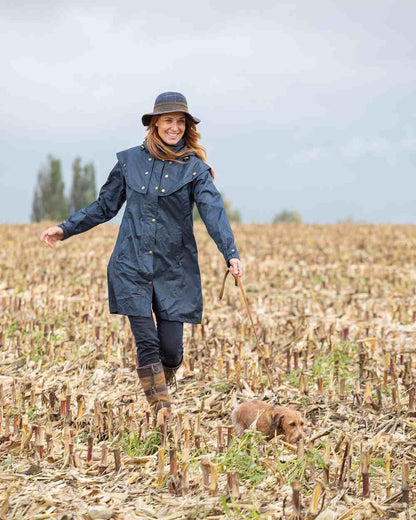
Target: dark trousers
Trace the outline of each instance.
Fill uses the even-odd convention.
[[[132,332],[136,342],[138,365],[140,367],[155,363],[162,361],[163,365],[170,367],[176,367],[182,362],[183,356],[183,322],[165,320],[160,317],[153,297],[153,310],[155,314],[157,323],[157,328],[152,317],[128,316]]]

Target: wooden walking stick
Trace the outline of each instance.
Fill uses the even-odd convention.
[[[264,358],[260,344],[259,338],[256,331],[246,295],[239,275],[235,276],[233,274],[235,281],[235,286],[239,287],[248,315],[256,341],[256,345],[258,350],[260,354],[260,357],[263,361],[270,388],[274,392],[273,382],[269,367],[265,358]],[[221,290],[219,296],[219,300],[221,300],[224,294],[226,278],[230,272],[228,268],[223,279]]]

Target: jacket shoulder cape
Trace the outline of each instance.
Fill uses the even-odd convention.
[[[147,173],[151,167],[149,163],[155,159],[147,150],[145,145],[137,146],[118,152],[116,155],[121,167],[127,183],[129,187],[133,190],[143,194],[148,194],[149,186],[150,175]],[[169,165],[169,169],[172,170],[171,182],[165,187],[163,192],[159,192],[158,196],[168,196],[210,170],[210,166],[192,153],[190,153],[187,160],[185,160],[181,163],[174,161],[164,161]]]

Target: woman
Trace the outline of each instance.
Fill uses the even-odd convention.
[[[181,93],[165,92],[156,98],[153,112],[142,115],[142,124],[148,127],[148,134],[143,144],[117,153],[118,160],[101,189],[97,200],[73,214],[65,221],[44,231],[39,238],[52,248],[55,242],[83,232],[114,217],[126,200],[126,207],[115,246],[107,268],[110,313],[128,315],[137,348],[137,372],[148,402],[155,411],[165,407],[168,414],[171,404],[168,387],[183,360],[183,322],[200,323],[202,315],[202,292],[196,245],[193,233],[193,206],[195,202],[209,233],[222,253],[231,273],[236,277],[242,275],[242,267],[222,198],[213,183],[213,172],[205,162],[205,150],[198,142],[199,136],[195,126],[201,121],[189,113],[186,99]],[[152,316],[152,307],[157,321],[156,328]]]

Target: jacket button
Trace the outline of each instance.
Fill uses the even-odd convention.
[[[146,170],[145,175],[148,175],[150,173],[147,171]]]
[[[152,254],[153,252],[154,251],[150,250],[149,249],[148,254]]]
[[[144,146],[142,144],[141,149],[144,150]]]
[[[153,159],[150,157],[147,159],[150,161]]]
[[[168,178],[170,176],[167,174],[165,174],[165,178]]]
[[[197,175],[196,174],[196,172],[193,172],[193,176]]]
[[[148,281],[148,285],[152,285],[152,281]]]
[[[166,190],[164,189],[160,190],[164,193]]]
[[[126,163],[122,163],[124,164],[121,166],[126,167]]]
[[[156,219],[152,218],[151,221],[152,222],[156,222]]]
[[[155,186],[155,190],[158,190],[158,186]]]
[[[141,189],[144,190],[145,188],[145,186],[142,186]]]
[[[169,164],[172,164],[172,161],[169,161]]]

